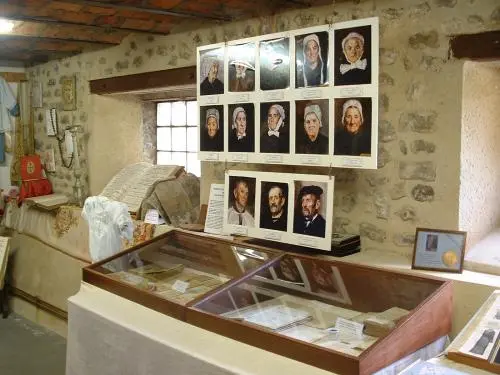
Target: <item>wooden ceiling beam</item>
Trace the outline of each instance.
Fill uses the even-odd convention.
[[[160,35],[164,35],[166,34],[161,32],[155,31],[146,31],[142,29],[128,28],[94,24],[90,25],[86,23],[80,22],[76,22],[64,21],[57,19],[49,17],[26,16],[18,14],[6,14],[2,17],[13,21],[21,21],[38,23],[51,24],[63,25],[68,26],[85,26],[89,28],[95,28],[95,32],[102,32],[113,31],[120,32],[139,33],[143,33]]]
[[[99,46],[103,48],[113,46],[117,43],[103,42],[98,42],[90,40],[72,39],[68,39],[48,37],[43,37],[27,35],[12,35],[2,34],[0,37],[0,43],[3,41],[13,41],[11,40],[18,41],[42,42],[49,43],[51,42],[56,43],[62,43],[60,44],[69,43],[78,45],[85,49],[85,47],[90,48],[94,47]]]
[[[137,91],[171,87],[173,86],[196,85],[196,66],[195,66],[151,72],[93,80],[90,81],[90,92],[93,94],[113,94]]]
[[[161,15],[195,19],[215,20],[222,21],[230,21],[233,19],[231,17],[198,13],[191,13],[179,11],[174,11],[163,9],[148,7],[140,6],[142,7],[123,4],[119,4],[102,1],[78,0],[60,0],[61,2],[74,4],[81,5],[99,7],[144,12]]]
[[[454,36],[450,39],[450,55],[455,58],[459,59],[464,58],[474,60],[481,60],[500,59],[500,30],[496,30],[475,34],[466,34]]]
[[[14,29],[9,35],[32,37],[43,37],[55,39],[77,41],[96,43],[101,43],[105,45],[111,46],[120,44],[124,37],[130,34],[125,32],[112,32],[106,33],[101,29],[97,29],[92,26],[79,26],[77,25],[71,26],[56,24],[52,25],[35,22],[23,21],[14,21],[15,25]]]

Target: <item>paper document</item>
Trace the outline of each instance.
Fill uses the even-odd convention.
[[[9,251],[9,238],[0,236],[0,289],[3,289],[6,270]]]
[[[224,184],[211,184],[210,194],[209,199],[206,218],[204,231],[207,233],[216,234],[222,234],[223,223],[224,201]]]

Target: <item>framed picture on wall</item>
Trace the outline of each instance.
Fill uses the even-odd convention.
[[[413,269],[433,270],[447,272],[461,273],[463,269],[463,263],[465,251],[466,236],[466,232],[460,231],[442,230],[422,228],[417,228],[416,233],[414,252],[412,264]]]
[[[76,110],[76,76],[64,76],[61,80],[62,102],[62,109],[65,111],[71,111]]]

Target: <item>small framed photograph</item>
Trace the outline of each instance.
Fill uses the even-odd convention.
[[[417,228],[416,233],[414,252],[412,264],[413,269],[433,270],[447,272],[461,273],[463,269],[463,263],[465,251],[466,237],[466,232],[460,231],[455,231],[441,230],[422,228]]]

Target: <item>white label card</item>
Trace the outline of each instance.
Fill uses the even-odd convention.
[[[176,291],[181,293],[185,293],[189,286],[189,283],[184,281],[178,280],[176,280],[172,286],[172,289]]]
[[[249,101],[249,95],[247,94],[242,94],[235,96],[234,101],[235,102],[245,102]]]
[[[302,98],[308,99],[313,98],[320,97],[321,95],[321,90],[315,89],[313,90],[306,90],[302,92]]]
[[[359,87],[351,87],[347,88],[342,88],[340,91],[340,95],[345,97],[354,96],[362,96],[364,92],[363,88]]]
[[[217,153],[208,153],[210,154],[206,154],[205,159],[206,160],[212,160],[214,161],[219,160],[219,154]]]
[[[249,230],[245,227],[237,226],[233,226],[232,231],[230,231],[234,234],[241,235],[247,235],[248,231]]]
[[[352,167],[360,167],[363,165],[363,161],[361,159],[355,158],[357,159],[351,158],[343,158],[342,160],[342,164],[343,166]]]
[[[302,156],[300,160],[301,160],[301,163],[306,164],[311,164],[316,165],[320,163],[320,160],[318,156]]]
[[[248,160],[248,155],[246,154],[230,154],[230,157],[231,161],[236,162],[247,162]]]
[[[298,243],[300,246],[313,247],[317,247],[317,241],[313,238],[300,238],[300,239],[298,242]]]
[[[335,327],[339,332],[341,336],[350,336],[358,338],[363,338],[363,331],[364,325],[344,318],[339,317],[336,319],[336,323]]]
[[[276,92],[266,93],[265,96],[266,100],[282,100],[284,97],[284,92],[280,91]]]
[[[156,224],[163,224],[166,222],[165,221],[159,214],[158,210],[154,209],[148,209],[146,213],[144,221],[145,223]]]
[[[269,232],[265,232],[264,237],[265,239],[274,240],[280,240],[282,236],[281,233]]]
[[[205,104],[217,104],[219,101],[219,97],[217,96],[210,96],[208,97],[204,97],[200,99],[202,105]]]
[[[283,157],[284,156],[275,154],[271,154],[269,155],[265,155],[265,161],[269,163],[283,163]]]

